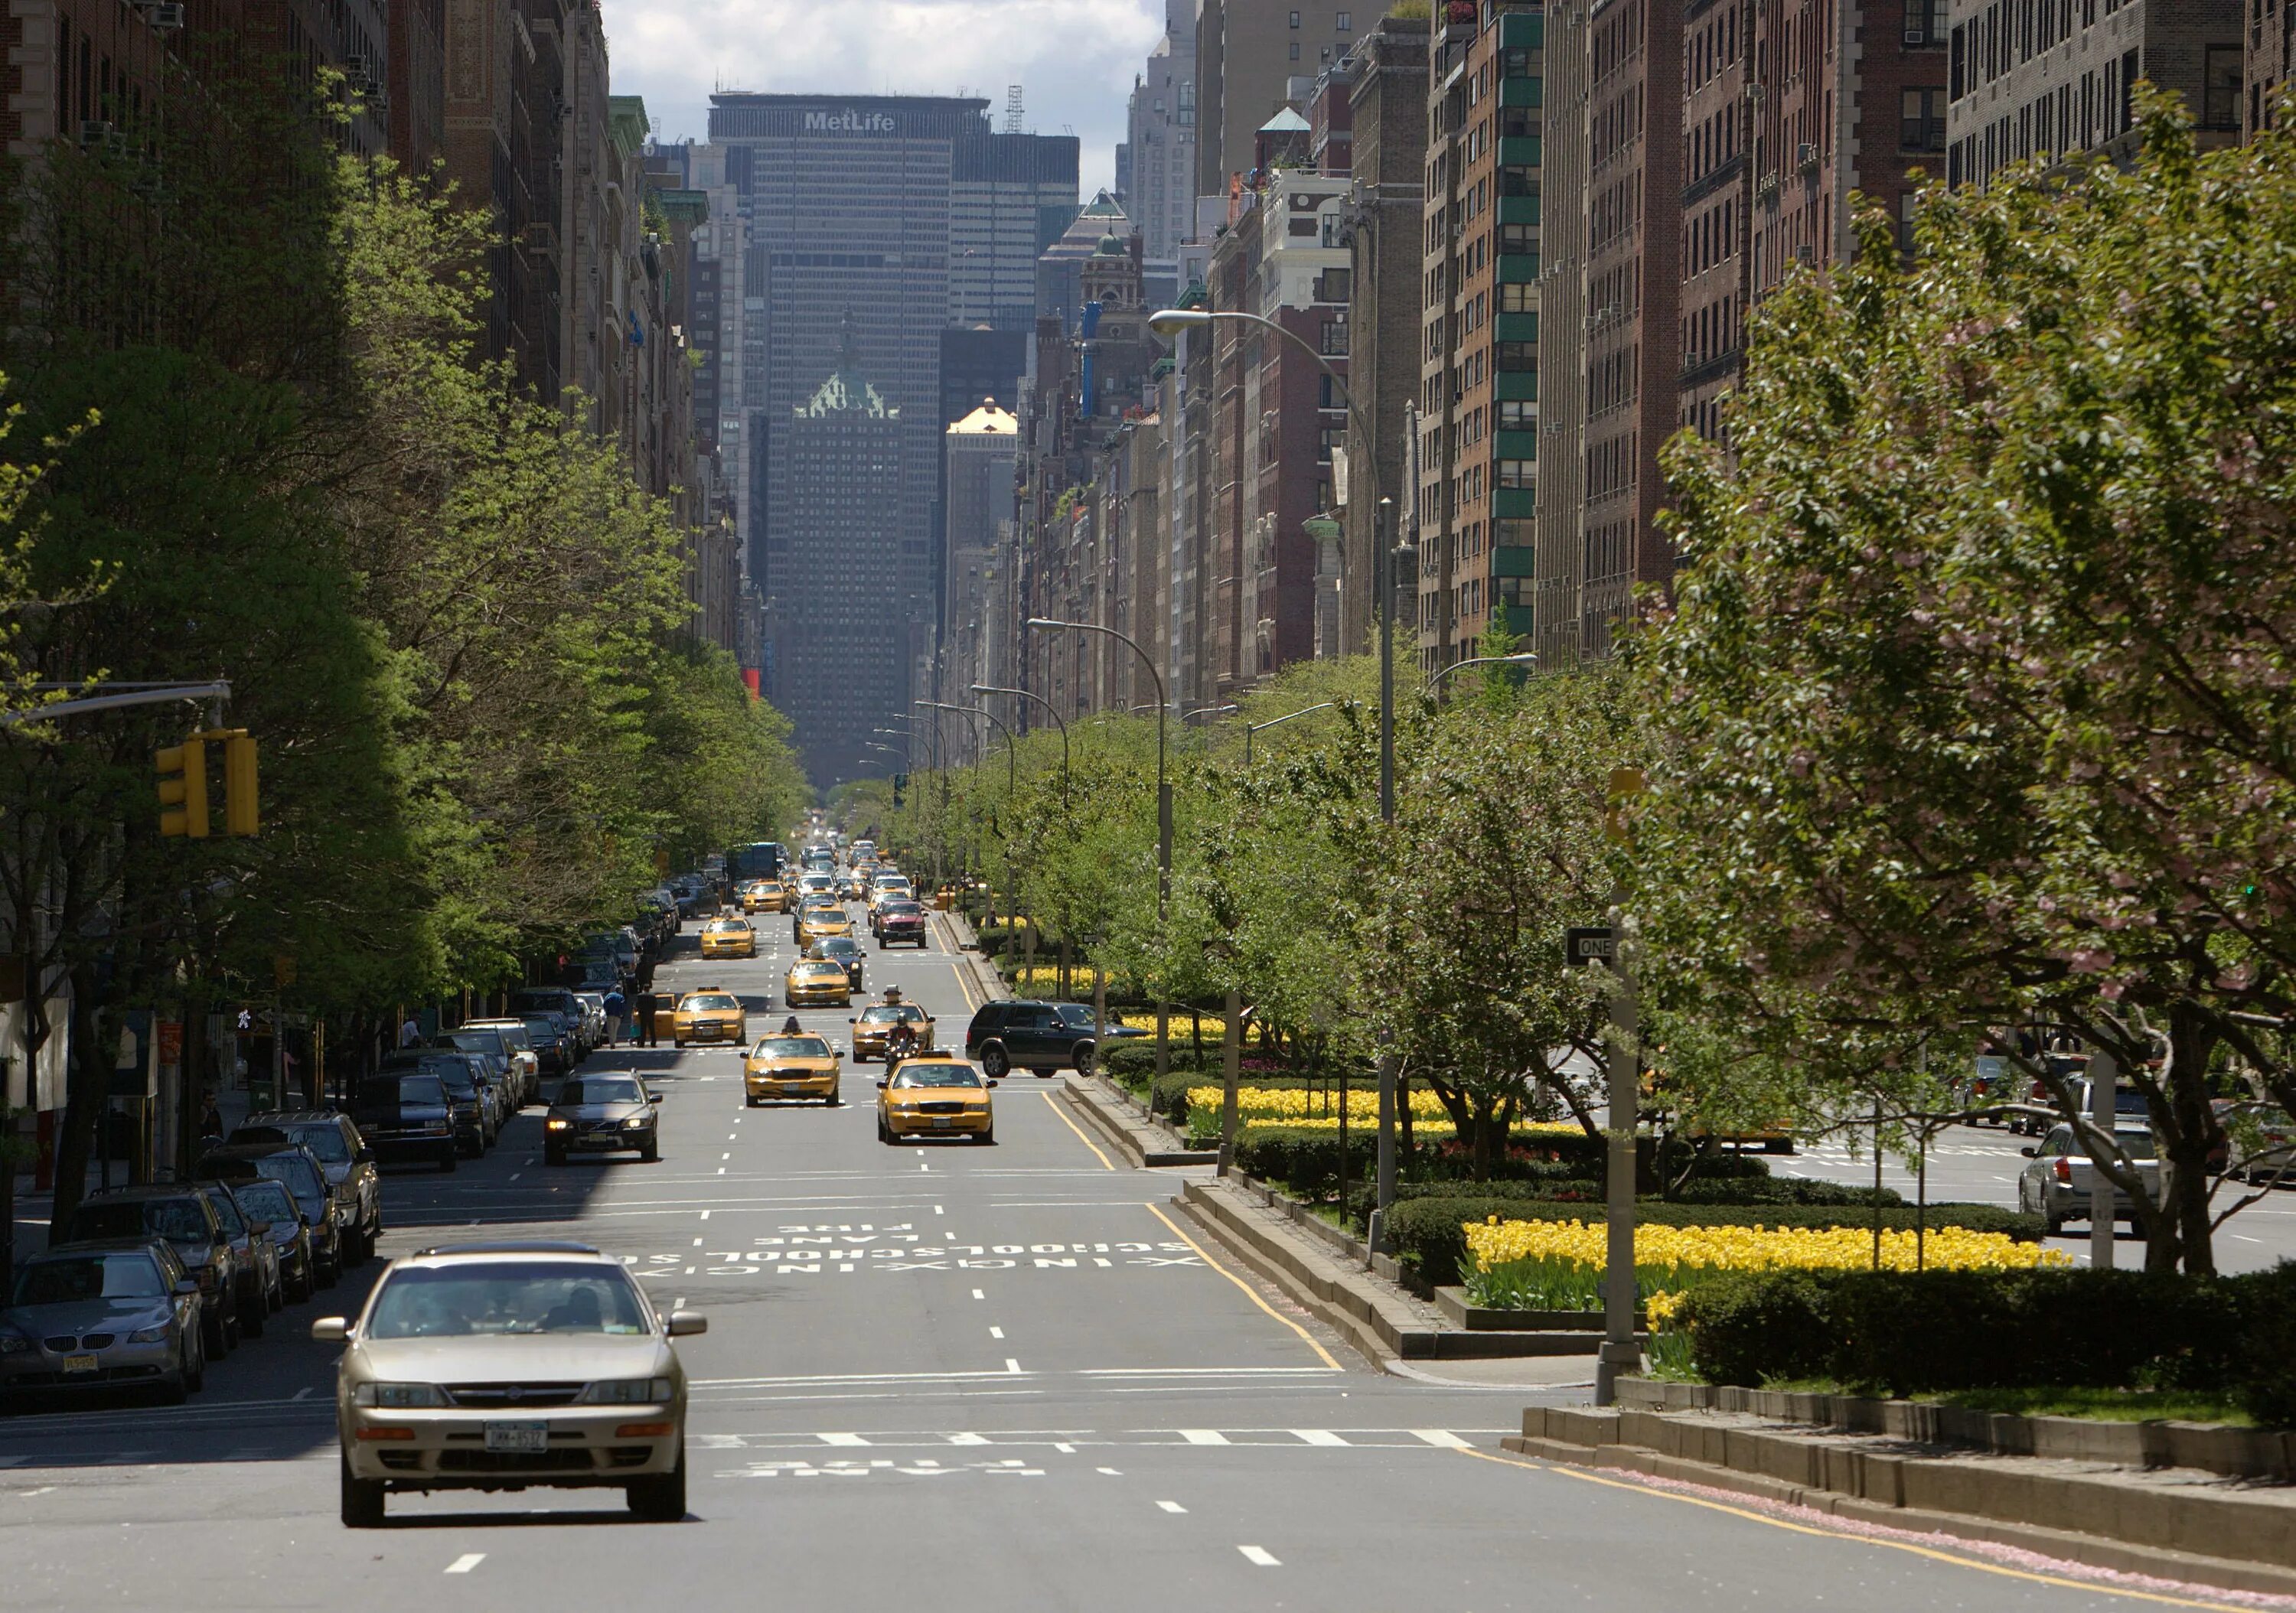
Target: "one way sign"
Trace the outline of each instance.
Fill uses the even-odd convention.
[[[1606,967],[1613,966],[1615,959],[1615,932],[1611,927],[1569,928],[1566,932],[1566,965],[1571,967],[1582,967],[1598,963]]]

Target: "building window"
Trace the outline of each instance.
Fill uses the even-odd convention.
[[[1296,62],[1301,59],[1301,46],[1298,41],[1292,41],[1289,46],[1289,60]]]
[[[1505,224],[1500,226],[1500,250],[1502,254],[1512,255],[1536,252],[1538,243],[1538,225],[1525,224]]]
[[[1532,283],[1506,282],[1500,286],[1500,311],[1505,314],[1516,314],[1536,312],[1538,308],[1538,287]]]
[[[1334,25],[1336,32],[1346,33],[1351,31],[1351,12],[1343,10],[1335,13]]]
[[[2206,46],[2202,127],[2210,130],[2236,132],[2240,128],[2241,98],[2243,84],[2243,53],[2240,45]]]
[[[1343,356],[1348,353],[1349,327],[1345,320],[1333,319],[1322,322],[1319,335],[1318,349],[1324,356]]]
[[[1331,463],[1334,450],[1345,446],[1348,430],[1344,426],[1325,427],[1320,431],[1317,458],[1319,463]]]
[[[1906,89],[1901,92],[1901,148],[1906,151],[1933,152],[1945,151],[1947,143],[1946,94],[1942,88],[1927,87]]]
[[[1534,461],[1519,459],[1503,459],[1498,462],[1498,487],[1507,489],[1529,489],[1535,486],[1536,467]]]
[[[1905,10],[1905,43],[1909,45],[1936,44],[1946,36],[1946,0],[1906,0]]]
[[[1295,30],[1300,29],[1302,22],[1302,13],[1297,10],[1293,10],[1289,12],[1289,27]]]
[[[1497,405],[1497,422],[1500,430],[1534,430],[1537,423],[1537,404],[1523,400],[1500,400]]]
[[[1536,373],[1538,366],[1538,350],[1536,342],[1511,341],[1496,343],[1494,364],[1498,373]]]

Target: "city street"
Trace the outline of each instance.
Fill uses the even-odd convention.
[[[218,1365],[189,1407],[23,1415],[0,1424],[0,1543],[11,1613],[90,1609],[507,1607],[1086,1608],[1546,1609],[2084,1609],[2128,1605],[2127,1588],[2074,1584],[2057,1565],[1852,1535],[1810,1518],[1773,1519],[1735,1499],[1664,1491],[1504,1455],[1497,1443],[1538,1392],[1387,1376],[1236,1271],[1168,1208],[1174,1176],[1119,1168],[1070,1121],[1050,1080],[1017,1075],[996,1092],[997,1145],[884,1146],[873,1131],[873,1066],[847,1067],[842,1108],[744,1109],[734,1049],[598,1052],[584,1073],[628,1066],[666,1093],[662,1161],[541,1165],[538,1109],[520,1117],[493,1155],[451,1175],[390,1172],[384,1257],[459,1239],[550,1236],[588,1240],[630,1263],[660,1306],[705,1312],[711,1331],[680,1346],[693,1387],[691,1512],[682,1526],[634,1524],[612,1492],[393,1496],[385,1530],[354,1534],[337,1522],[332,1347],[308,1340],[312,1316],[354,1309],[381,1263],[281,1317],[273,1335]],[[867,954],[871,995],[895,981],[937,1016],[940,1039],[961,1042],[978,987],[937,922],[931,951]],[[757,1034],[780,1023],[787,921],[762,915],[763,958],[703,965],[685,937],[660,983],[737,988]],[[800,1017],[845,1044],[846,1014],[824,1009]]]

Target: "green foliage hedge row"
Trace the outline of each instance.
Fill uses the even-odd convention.
[[[2257,1421],[2279,1427],[2296,1423],[2296,1263],[2271,1270],[2227,1279],[2069,1268],[2016,1272],[1823,1272],[1722,1273],[1692,1290],[1685,1316],[1695,1371],[1709,1381],[1748,1385],[1819,1378],[1890,1395],[2073,1384],[2103,1388],[2233,1388]]]
[[[1489,1218],[1598,1221],[1603,1218],[1599,1198],[1580,1203],[1467,1191],[1464,1183],[1459,1196],[1399,1200],[1391,1210],[1387,1231],[1397,1255],[1431,1287],[1458,1283],[1466,1257],[1464,1223]],[[1637,1220],[1644,1224],[1676,1226],[1867,1227],[1874,1216],[1870,1209],[1801,1206],[1688,1205],[1645,1199],[1637,1201]],[[1926,1225],[1932,1231],[1948,1227],[2003,1233],[2024,1240],[2038,1240],[2045,1232],[2040,1219],[1990,1205],[1950,1203],[1928,1206]],[[1910,1231],[1915,1226],[1916,1211],[1902,1207],[1883,1208],[1879,1215],[1884,1230]]]

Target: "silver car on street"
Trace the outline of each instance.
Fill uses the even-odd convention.
[[[529,1486],[623,1488],[631,1511],[650,1521],[676,1521],[686,1511],[685,1378],[670,1339],[706,1331],[706,1319],[691,1312],[660,1315],[619,1261],[578,1242],[480,1242],[421,1250],[388,1266],[357,1320],[332,1316],[313,1323],[314,1339],[346,1342],[337,1380],[342,1522],[350,1528],[380,1527],[389,1491],[522,1490]]]
[[[150,1388],[168,1404],[177,1404],[202,1384],[206,1360],[201,1287],[165,1240],[119,1239],[55,1248],[19,1263],[5,1308],[0,1308],[0,1398],[22,1394]]]

